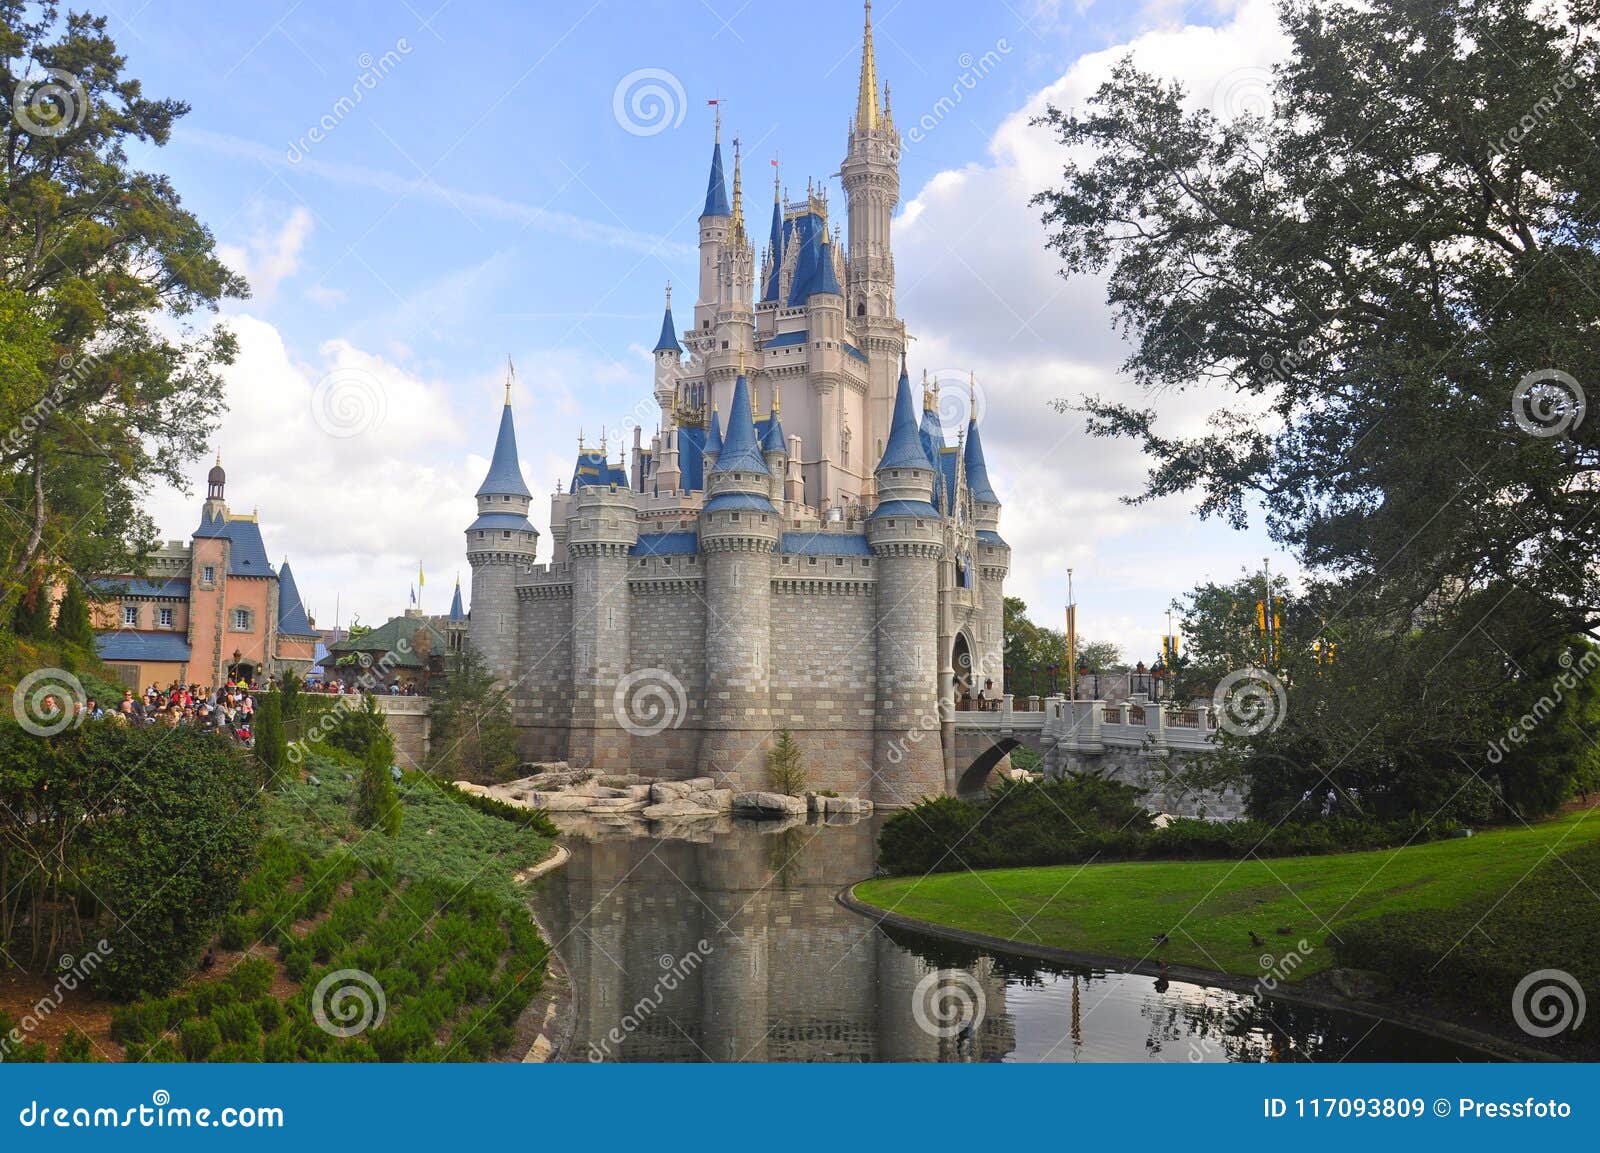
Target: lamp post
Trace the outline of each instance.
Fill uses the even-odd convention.
[[[1080,683],[1087,681],[1090,671],[1085,661],[1080,660],[1077,670],[1078,675],[1078,679]],[[1099,699],[1098,687],[1098,674],[1096,673],[1093,687],[1086,699],[1093,700]]]
[[[1060,666],[1057,662],[1050,665],[1050,695],[1053,696],[1057,695],[1058,689],[1058,681]]]
[[[1132,692],[1137,694],[1141,693],[1148,696],[1150,689],[1150,675],[1142,659],[1136,664],[1132,680]]]
[[[1153,682],[1152,691],[1152,699],[1159,701],[1163,699],[1163,687],[1168,672],[1164,660],[1158,659],[1151,672]]]

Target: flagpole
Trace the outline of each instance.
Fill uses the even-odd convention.
[[[1067,636],[1069,687],[1069,698],[1076,702],[1076,639],[1075,600],[1073,592],[1073,570],[1070,566],[1067,571],[1068,579]]]

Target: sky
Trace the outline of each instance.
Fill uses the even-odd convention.
[[[791,196],[816,180],[843,213],[837,173],[857,85],[863,12],[858,0],[819,0],[800,6],[721,0],[579,0],[562,4],[411,0],[383,3],[170,3],[165,0],[91,0],[149,95],[191,104],[166,147],[132,149],[136,164],[165,172],[254,291],[221,309],[241,348],[225,379],[228,409],[216,436],[234,512],[257,510],[274,564],[287,557],[317,623],[379,622],[405,609],[423,571],[422,608],[444,612],[457,574],[470,589],[463,538],[492,445],[510,356],[519,446],[548,560],[548,493],[571,474],[578,437],[631,440],[633,424],[655,431],[651,354],[669,281],[693,300],[696,230],[712,140],[712,99],[721,99],[726,136],[743,140],[751,198],[762,204],[775,156]],[[1129,660],[1154,658],[1171,600],[1205,579],[1227,580],[1263,562],[1292,572],[1255,520],[1246,532],[1196,518],[1186,498],[1129,507],[1149,466],[1132,442],[1095,439],[1049,402],[1087,396],[1144,400],[1119,367],[1127,354],[1097,278],[1062,278],[1030,196],[1058,181],[1062,150],[1029,119],[1049,105],[1080,106],[1126,52],[1222,114],[1267,107],[1270,69],[1286,48],[1266,0],[1176,2],[879,0],[873,11],[878,66],[905,141],[894,236],[899,308],[912,336],[910,370],[980,383],[984,443],[1014,561],[1006,590],[1027,600],[1034,620],[1060,627],[1071,567],[1082,635],[1121,644]],[[158,491],[149,505],[165,539],[187,538],[197,523],[209,457],[192,462],[188,491]],[[1160,398],[1162,431],[1195,430],[1226,398],[1202,391]]]

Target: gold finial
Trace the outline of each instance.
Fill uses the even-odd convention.
[[[773,389],[772,404],[772,408],[771,412],[774,419],[780,418],[781,412],[781,393],[778,385],[775,383]]]
[[[510,354],[508,352],[507,359],[507,376],[505,384],[505,403],[508,407],[511,403],[511,396],[512,386],[515,376],[514,365]]]
[[[578,450],[581,455],[585,450],[585,443],[583,429],[580,427],[577,438],[578,444]]]
[[[220,467],[220,449],[216,453],[215,461],[215,465]]]
[[[855,131],[874,131],[879,125],[879,111],[877,97],[878,86],[872,35],[871,14],[871,1],[865,0],[864,34],[858,91],[858,103],[854,125]]]
[[[603,424],[600,439],[600,454],[602,461],[606,460],[608,456],[607,437],[607,430]]]

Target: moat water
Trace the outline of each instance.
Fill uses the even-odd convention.
[[[639,1061],[1207,1061],[1482,1060],[1484,1055],[1416,1031],[1363,1016],[1268,999],[1258,1004],[1243,993],[1130,973],[1056,966],[879,927],[835,901],[840,887],[873,874],[877,818],[846,825],[801,824],[786,828],[725,820],[681,827],[665,839],[644,825],[570,818],[563,841],[573,854],[569,864],[537,883],[533,906],[572,977],[577,1023],[564,1059]]]

